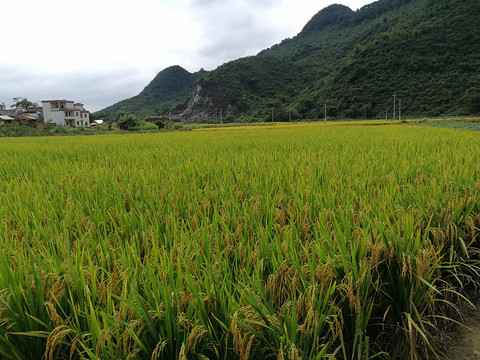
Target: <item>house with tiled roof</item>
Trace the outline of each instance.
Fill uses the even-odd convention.
[[[25,125],[36,126],[37,123],[38,125],[39,117],[34,115],[38,115],[39,114],[34,114],[22,113],[24,114],[17,115],[15,119],[18,123],[20,125]]]
[[[78,127],[88,127],[90,123],[89,111],[85,110],[84,105],[80,103],[75,103],[74,101],[64,100],[44,100],[42,103],[44,122],[49,123],[54,123],[58,126],[63,126],[75,128]]]

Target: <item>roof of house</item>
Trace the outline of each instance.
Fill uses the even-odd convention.
[[[79,109],[77,108],[61,108],[58,110],[63,111],[79,111]]]
[[[23,114],[20,116],[25,118],[37,120],[38,118],[38,117],[31,114]]]
[[[83,113],[90,113],[90,111],[85,110],[83,110],[79,112]]]
[[[64,100],[48,100],[40,101],[43,103],[58,102],[66,102],[73,103],[73,101],[62,99]]]
[[[35,120],[35,121],[39,119],[37,117],[26,114],[23,114],[19,116],[19,118],[24,119],[31,120]]]

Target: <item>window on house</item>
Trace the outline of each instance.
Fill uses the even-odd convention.
[[[79,120],[78,122],[77,120],[77,126],[81,125],[80,124]]]

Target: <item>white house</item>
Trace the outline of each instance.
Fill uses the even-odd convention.
[[[93,122],[89,125],[92,126],[103,125],[104,121],[100,119],[101,120],[97,120],[91,121]]]
[[[86,111],[81,103],[74,103],[73,101],[63,100],[48,100],[46,101],[42,101],[43,113],[44,120],[46,123],[50,122],[54,123],[58,126],[66,126],[75,128],[78,127],[86,127],[90,125],[89,111]]]

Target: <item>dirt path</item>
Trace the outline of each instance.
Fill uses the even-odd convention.
[[[467,319],[462,322],[465,326],[455,326],[454,332],[450,336],[452,341],[447,346],[448,356],[444,358],[445,360],[449,359],[456,360],[480,360],[480,304],[476,304],[477,309],[467,316]]]
[[[474,324],[468,324],[468,329],[464,328],[459,329],[458,333],[455,336],[458,343],[454,344],[450,350],[450,355],[449,359],[462,360],[471,360],[480,359],[480,325],[478,322]]]

